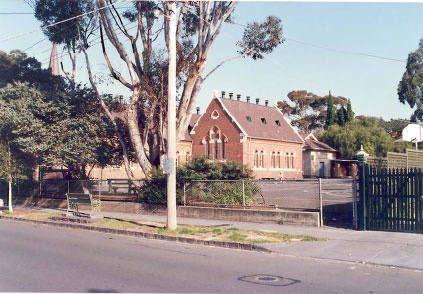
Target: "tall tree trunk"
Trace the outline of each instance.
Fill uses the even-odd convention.
[[[128,121],[128,127],[132,144],[136,154],[136,157],[146,177],[147,178],[152,166],[146,154],[144,147],[144,143],[141,139],[141,135],[140,130],[138,123],[138,113],[137,104],[139,98],[141,94],[141,87],[138,83],[134,88],[132,95],[130,104],[127,111]]]

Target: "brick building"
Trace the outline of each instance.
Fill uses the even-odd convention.
[[[303,140],[290,124],[286,120],[277,107],[268,106],[267,100],[264,105],[260,105],[258,98],[254,103],[250,103],[248,96],[246,102],[242,101],[239,94],[234,100],[233,94],[229,93],[229,98],[225,98],[224,91],[221,98],[216,97],[212,99],[205,112],[197,121],[190,133],[192,138],[192,156],[206,155],[210,160],[223,161],[236,161],[247,166],[253,170],[255,178],[302,178],[302,152]]]
[[[303,138],[304,142],[303,149],[303,173],[304,177],[317,177],[326,178],[331,177],[331,164],[333,160],[336,160],[337,156],[337,150],[324,143],[319,141],[313,134],[300,134]]]

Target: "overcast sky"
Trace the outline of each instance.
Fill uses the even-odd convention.
[[[327,95],[330,90],[332,95],[350,98],[355,115],[362,115],[382,117],[387,120],[394,118],[409,118],[412,112],[409,106],[398,103],[397,86],[404,72],[408,54],[416,49],[420,40],[423,36],[423,2],[405,3],[362,2],[358,3],[256,1],[246,2],[242,1],[237,7],[235,13],[235,24],[226,26],[211,50],[208,65],[209,70],[220,62],[236,55],[235,42],[242,37],[243,26],[252,21],[262,21],[269,15],[277,16],[282,20],[285,42],[263,60],[255,61],[244,59],[239,59],[226,64],[211,76],[203,85],[197,104],[203,111],[211,99],[214,90],[230,92],[241,94],[243,100],[248,94],[252,99],[260,98],[263,104],[266,99],[272,104],[285,99],[291,90],[306,90],[320,96]],[[51,45],[39,29],[40,24],[31,14],[31,8],[22,0],[1,0],[0,5],[0,24],[2,28],[0,35],[0,50],[8,52],[13,49],[26,50],[27,55],[36,57],[47,68]],[[104,61],[98,61],[96,70],[104,70]],[[128,5],[128,1],[121,1],[120,5]],[[23,14],[4,14],[13,12]]]

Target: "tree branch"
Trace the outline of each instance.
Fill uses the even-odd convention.
[[[231,58],[229,58],[221,62],[208,73],[203,79],[203,81],[204,81],[219,68],[224,64],[233,60],[241,58],[245,56],[244,53],[243,55],[239,55]]]

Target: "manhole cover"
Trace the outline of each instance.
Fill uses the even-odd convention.
[[[261,276],[263,277],[258,277],[257,280],[264,281],[277,281],[279,278],[271,276]]]
[[[301,282],[298,280],[273,275],[257,274],[258,275],[245,276],[238,279],[241,281],[257,284],[275,286],[287,286]]]

